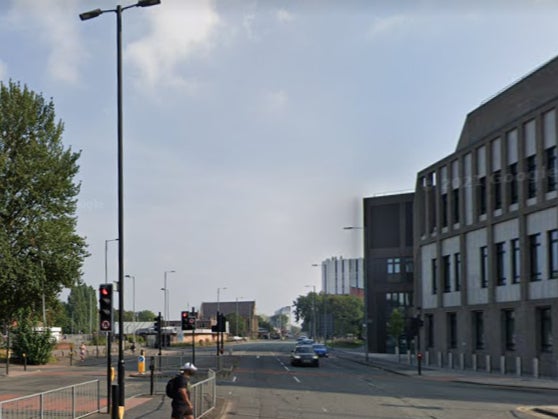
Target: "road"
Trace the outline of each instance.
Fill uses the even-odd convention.
[[[328,359],[323,359],[319,368],[290,367],[289,354],[294,342],[273,342],[244,343],[235,347],[234,353],[239,363],[233,375],[225,381],[221,381],[219,391],[226,399],[225,419],[259,418],[290,419],[296,418],[307,419],[331,417],[348,419],[365,418],[399,419],[404,418],[467,419],[530,418],[534,417],[518,410],[519,406],[538,404],[546,405],[555,403],[557,392],[550,390],[537,390],[517,389],[451,382],[442,376],[434,378],[404,376],[341,358],[333,352]]]

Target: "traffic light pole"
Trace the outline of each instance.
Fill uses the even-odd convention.
[[[106,333],[107,351],[107,374],[106,378],[107,384],[107,413],[111,414],[110,413],[111,405],[111,389],[112,367],[111,350],[112,344],[111,335],[110,331]]]

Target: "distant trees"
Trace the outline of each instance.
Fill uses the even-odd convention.
[[[62,143],[63,124],[55,118],[54,103],[12,81],[6,84],[0,82],[0,256],[0,311],[0,320],[7,323],[14,319],[18,307],[28,307],[39,319],[44,303],[48,306],[57,304],[56,300],[62,288],[70,288],[79,283],[83,261],[87,255],[85,239],[76,233],[76,206],[80,185],[74,179],[80,169],[77,163],[80,153],[64,147]]]
[[[317,336],[324,336],[328,338],[335,336],[339,337],[351,334],[357,336],[362,335],[362,327],[364,315],[364,305],[362,299],[351,295],[340,295],[320,294],[311,292],[304,296],[299,296],[297,300],[293,301],[295,318],[297,322],[303,320],[302,329],[309,332],[313,330],[314,323]]]

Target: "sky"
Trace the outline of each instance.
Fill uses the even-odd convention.
[[[158,6],[123,11],[124,271],[136,279],[124,279],[125,310],[164,312],[164,283],[166,274],[169,317],[178,320],[180,311],[217,301],[256,301],[256,313],[270,315],[313,289],[321,290],[321,269],[311,266],[331,257],[355,258],[362,255],[362,230],[343,230],[344,226],[362,226],[362,198],[413,190],[417,172],[454,151],[466,115],[494,95],[554,57],[558,51],[558,2],[554,0],[449,1],[439,0],[290,0],[162,0]],[[86,238],[90,255],[84,263],[82,280],[95,288],[105,281],[105,244],[109,281],[117,281],[118,242],[105,242],[117,238],[116,14],[111,12],[82,23],[77,15],[95,8],[111,10],[118,4],[111,0],[0,0],[0,82],[18,81],[54,102],[57,116],[64,124],[63,144],[81,153],[76,181],[81,183],[78,208],[78,233]]]

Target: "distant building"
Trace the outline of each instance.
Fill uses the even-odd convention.
[[[237,317],[243,321],[246,327],[246,333],[247,337],[257,337],[258,322],[255,310],[255,301],[233,301],[231,302],[206,302],[202,303],[199,312],[199,318],[206,321],[210,321],[215,325],[218,311],[225,315],[228,321]],[[237,330],[234,327],[233,330]]]
[[[363,200],[364,226],[364,247],[366,274],[367,345],[370,352],[384,352],[393,350],[395,342],[388,334],[386,325],[394,308],[401,308],[407,317],[411,315],[410,310],[413,303],[414,279],[413,256],[413,193],[405,193],[366,198]]]
[[[344,295],[353,295],[362,296],[364,287],[363,266],[363,258],[349,259],[345,259],[342,257],[334,257],[325,260],[321,263],[322,275],[322,290],[325,294]]]
[[[489,370],[557,376],[558,345],[553,344],[558,332],[558,155],[557,150],[558,58],[555,58],[468,114],[455,152],[418,172],[415,197],[416,307],[421,310],[424,322],[421,337],[426,359],[437,363]]]

